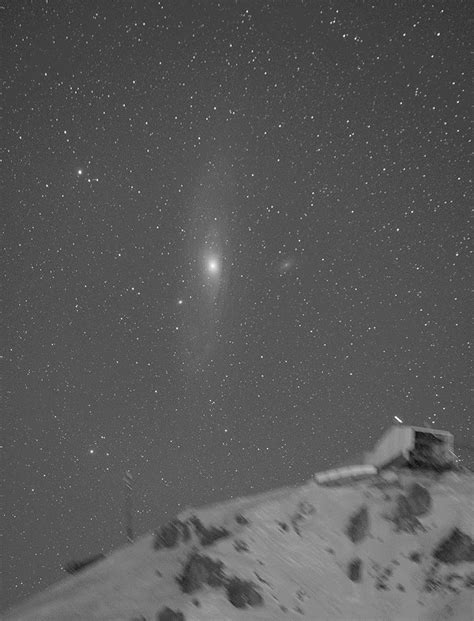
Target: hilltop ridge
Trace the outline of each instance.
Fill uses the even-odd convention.
[[[6,617],[6,621],[214,621],[307,619],[324,621],[337,620],[435,621],[448,618],[463,621],[471,619],[474,578],[474,475],[465,469],[437,473],[400,468],[329,488],[311,480],[298,487],[285,488],[181,512],[174,520],[80,572],[69,577],[15,608]]]

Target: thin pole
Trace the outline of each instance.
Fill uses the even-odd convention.
[[[123,480],[125,487],[125,515],[126,531],[127,541],[132,544],[133,540],[132,515],[132,499],[133,479],[130,471],[126,470]]]

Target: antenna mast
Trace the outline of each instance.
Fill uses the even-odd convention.
[[[132,501],[133,479],[131,473],[128,469],[123,477],[123,481],[125,485],[125,517],[126,531],[127,541],[132,544],[133,540],[132,515]]]

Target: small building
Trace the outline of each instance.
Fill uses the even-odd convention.
[[[388,429],[376,444],[373,450],[365,455],[364,463],[372,465],[379,469],[390,467],[428,468],[435,470],[444,470],[452,467],[457,463],[457,458],[453,451],[454,445],[454,438],[452,434],[446,431],[432,429],[428,427],[418,427],[402,425],[394,425]]]

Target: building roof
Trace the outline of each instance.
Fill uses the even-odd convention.
[[[451,437],[453,437],[453,434],[447,431],[443,430],[433,429],[429,427],[408,426],[411,427],[414,431],[418,431],[425,432],[437,435],[443,435]]]

